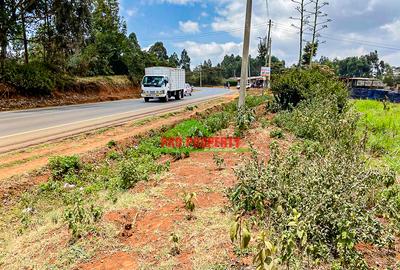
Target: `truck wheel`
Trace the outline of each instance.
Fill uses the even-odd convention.
[[[183,99],[185,95],[184,94],[184,90],[179,91],[181,92],[181,98]]]
[[[169,97],[167,93],[166,97],[162,97],[161,100],[163,102],[168,102],[169,101]]]
[[[150,98],[146,97],[144,99],[145,102],[149,102]]]
[[[180,91],[176,91],[175,94],[175,100],[180,100],[181,99],[181,95]]]

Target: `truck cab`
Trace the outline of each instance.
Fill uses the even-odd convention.
[[[184,97],[184,70],[168,68],[158,67],[153,68],[146,68],[145,72],[145,76],[143,78],[141,86],[142,86],[142,91],[141,95],[144,99],[146,103],[151,99],[157,98],[163,101],[168,101],[172,97],[178,100]]]

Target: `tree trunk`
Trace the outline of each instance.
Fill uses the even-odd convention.
[[[25,17],[23,11],[21,14],[22,29],[23,33],[23,38],[24,52],[24,56],[25,64],[28,64],[29,62],[28,46],[28,42],[26,32]]]

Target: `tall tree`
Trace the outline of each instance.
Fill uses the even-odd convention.
[[[167,50],[162,42],[157,42],[149,48],[149,53],[155,54],[158,60],[162,62],[168,60],[168,55]]]
[[[180,63],[181,68],[185,69],[186,71],[190,71],[190,68],[191,60],[186,49],[184,49],[181,54],[181,58]]]
[[[314,4],[314,8],[311,14],[313,18],[312,24],[310,29],[312,32],[312,40],[310,46],[311,46],[309,55],[311,56],[305,64],[309,64],[311,67],[313,57],[316,56],[316,51],[318,46],[318,42],[319,32],[324,29],[328,27],[326,24],[332,20],[323,18],[328,16],[327,14],[322,12],[323,7],[329,5],[329,2],[325,2],[327,1],[321,3],[321,0],[312,0],[310,1]]]
[[[298,0],[300,1],[295,0],[291,0],[292,2],[296,4],[295,10],[299,13],[299,17],[290,17],[290,19],[300,22],[299,23],[298,25],[294,24],[291,25],[299,30],[299,57],[298,64],[300,67],[302,62],[303,42],[303,36],[306,24],[308,23],[308,19],[310,18],[309,14],[307,13],[306,6],[310,4],[312,2],[308,0]]]
[[[168,61],[169,61],[169,64],[173,67],[179,67],[180,63],[179,57],[178,57],[177,53],[174,52],[170,57]]]
[[[306,65],[310,63],[311,60],[312,62],[312,58],[316,56],[318,48],[318,43],[317,41],[314,45],[312,42],[308,42],[304,48],[304,52],[302,58],[303,56],[302,63],[304,65]]]

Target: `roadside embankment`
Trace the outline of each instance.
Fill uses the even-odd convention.
[[[139,87],[133,85],[127,76],[101,76],[97,77],[76,78],[73,83],[72,83],[63,90],[53,90],[50,95],[40,95],[28,96],[20,94],[12,87],[0,83],[0,111],[35,108],[53,106],[77,104],[97,102],[108,101],[132,98],[136,98],[140,96],[140,91]]]

